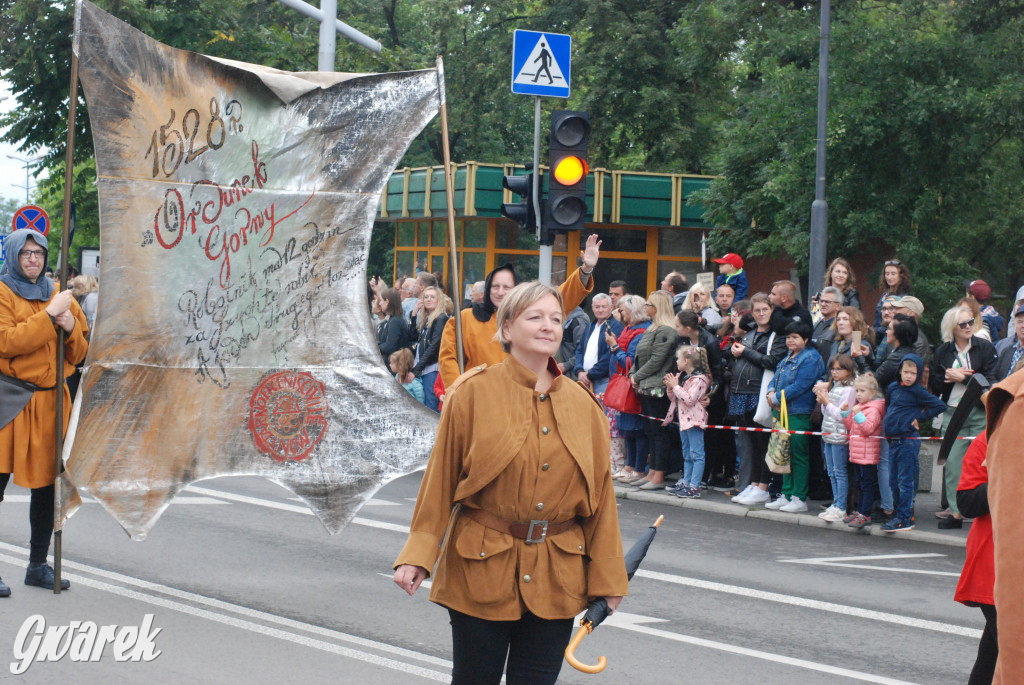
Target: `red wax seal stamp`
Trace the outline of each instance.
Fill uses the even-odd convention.
[[[257,385],[249,400],[248,428],[259,451],[277,461],[300,461],[306,459],[326,433],[328,407],[324,385],[307,372],[281,371],[265,375]]]

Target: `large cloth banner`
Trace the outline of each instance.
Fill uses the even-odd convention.
[[[441,69],[385,74],[291,73],[171,49],[84,1],[77,7],[75,41],[96,151],[101,230],[101,270],[98,314],[65,452],[67,476],[76,487],[99,500],[134,539],[143,539],[177,492],[194,481],[229,475],[258,475],[280,483],[302,498],[334,534],[382,484],[425,465],[436,428],[436,415],[415,401],[383,366],[368,313],[366,263],[370,234],[383,187],[413,139],[438,112],[444,89]]]

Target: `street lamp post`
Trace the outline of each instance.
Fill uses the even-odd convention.
[[[828,68],[830,25],[830,0],[821,0],[817,118],[815,189],[815,199],[812,205],[811,218],[808,295],[814,294],[824,281],[828,238],[827,202],[825,198],[828,89]]]
[[[26,204],[30,203],[30,192],[32,187],[30,169],[43,159],[42,157],[28,158],[22,158],[12,155],[5,155],[10,159],[20,162],[25,169],[26,177],[26,184],[22,186],[18,184],[12,184],[14,187],[23,188],[25,189],[26,197]]]

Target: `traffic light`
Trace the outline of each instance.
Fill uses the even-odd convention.
[[[533,199],[533,172],[523,175],[507,175],[503,177],[502,186],[514,194],[522,197],[524,202],[510,203],[503,203],[501,207],[502,215],[517,222],[520,228],[533,232],[536,226],[536,217]]]
[[[587,149],[591,130],[588,112],[560,110],[552,112],[549,152],[549,171],[550,175],[547,199],[545,203],[542,225],[545,232],[565,232],[583,229],[587,217],[586,194],[586,183],[589,167],[587,160]]]

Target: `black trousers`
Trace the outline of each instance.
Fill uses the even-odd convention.
[[[642,411],[646,416],[656,418],[644,418],[644,429],[649,441],[650,457],[649,465],[652,470],[668,472],[673,460],[671,436],[678,433],[678,426],[662,426],[661,421],[667,413],[670,405],[670,399],[666,397],[653,397],[640,395]]]
[[[517,621],[495,621],[477,618],[449,609],[453,640],[453,662],[452,685],[498,685],[504,670],[507,685],[553,685],[557,680],[564,656],[564,651],[571,638],[573,619],[552,620],[542,619],[528,612]]]
[[[30,509],[29,515],[30,525],[30,563],[40,563],[45,562],[49,550],[50,540],[53,534],[55,489],[53,484],[31,490]],[[3,495],[11,476],[9,473],[0,473],[0,502],[3,502]]]
[[[998,654],[997,627],[997,617],[996,606],[981,604],[979,606],[986,620],[986,624],[980,641],[976,660],[967,685],[990,685],[993,679]]]

